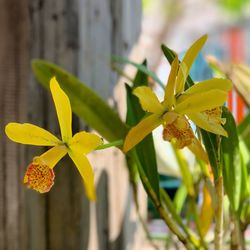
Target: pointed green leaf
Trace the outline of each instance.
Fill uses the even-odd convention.
[[[157,166],[154,146],[153,142],[152,133],[151,135],[146,136],[143,141],[136,145],[135,150],[141,165],[147,177],[152,188],[158,197],[159,199],[159,178],[157,170]],[[129,126],[133,126],[137,124],[145,115],[145,111],[142,110],[141,106],[137,97],[132,94],[132,92],[135,87],[147,85],[148,81],[147,80],[147,75],[139,70],[138,70],[137,74],[133,83],[133,87],[126,85],[127,99],[127,116],[126,121]],[[146,61],[143,65],[146,67]]]
[[[108,141],[113,141],[123,139],[128,131],[126,125],[122,122],[117,113],[112,110],[107,104],[107,103],[85,84],[66,71],[59,67],[55,65],[44,60],[32,60],[32,68],[37,79],[45,88],[49,89],[49,81],[51,77],[55,76],[59,83],[61,87],[65,92],[68,96],[70,100],[73,112],[80,118],[84,120],[87,124],[98,132]]]
[[[227,119],[224,127],[228,134],[228,138],[222,136],[221,143],[222,152],[223,166],[223,172],[224,184],[225,190],[228,196],[230,204],[232,208],[235,212],[239,209],[241,189],[241,182],[242,178],[241,174],[241,162],[239,148],[239,140],[237,132],[236,124],[232,115],[230,111],[225,107],[223,107],[223,112],[222,116]]]
[[[249,158],[249,154],[244,142],[240,141],[239,147],[240,151],[241,167],[241,174],[242,178],[241,183],[241,192],[240,201],[242,201],[248,198],[250,198],[250,189],[249,176],[249,172],[248,170],[250,169],[249,167],[250,163]]]
[[[143,141],[142,141],[137,145],[135,147],[134,151],[135,151],[137,155],[141,165],[147,177],[152,188],[159,198],[159,179],[158,175],[157,168],[155,153],[153,142],[152,134],[151,134],[147,136],[146,136]],[[129,123],[138,120],[136,116],[136,112],[135,111],[138,104],[136,99],[132,99],[135,97],[132,94],[132,89],[127,85],[126,85],[128,109],[130,109],[127,114],[127,120]]]

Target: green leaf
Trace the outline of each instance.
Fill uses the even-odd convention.
[[[201,133],[202,137],[202,138],[206,151],[208,155],[209,161],[212,168],[213,173],[215,180],[217,180],[221,174],[222,171],[221,164],[220,160],[218,146],[219,148],[219,136],[216,135],[212,133],[210,133],[200,128],[199,129]]]
[[[139,64],[131,61],[126,58],[118,56],[113,56],[112,59],[115,62],[129,64],[133,65],[135,67],[140,71],[146,75],[150,76],[153,80],[159,84],[164,90],[165,88],[164,83],[160,80],[156,74],[151,71],[143,64]]]
[[[159,190],[159,178],[157,169],[156,156],[154,147],[152,133],[151,135],[146,136],[143,141],[138,144],[134,149],[137,155],[145,174],[148,179],[151,186],[158,198],[160,197]],[[145,115],[145,113],[142,109],[140,104],[138,98],[132,94],[133,88],[140,86],[147,85],[147,75],[140,71],[138,71],[133,83],[133,87],[126,85],[127,99],[127,116],[126,121],[129,126],[133,126],[137,124]],[[144,62],[145,68],[146,62]]]
[[[98,132],[108,141],[113,141],[121,139],[124,139],[126,134],[128,130],[125,124],[121,120],[116,112],[113,111],[101,97],[100,97],[92,90],[79,80],[69,73],[61,68],[55,65],[44,60],[39,60],[37,59],[32,61],[32,68],[37,79],[45,88],[49,89],[49,82],[51,78],[55,75],[61,87],[65,92],[68,96],[70,100],[73,112],[80,118],[84,120],[87,124]]]
[[[238,126],[238,131],[241,138],[243,140],[247,147],[249,152],[250,152],[250,112]]]
[[[218,138],[215,134],[207,132],[204,130],[199,128],[200,133],[201,133],[204,145],[208,154],[209,160],[211,165],[215,180],[220,176],[221,172],[221,167],[219,157],[218,147],[219,145]],[[161,47],[164,54],[170,65],[176,56],[176,53],[165,45],[162,45]],[[186,81],[185,84],[185,90],[189,88],[195,84],[190,76],[188,76]]]
[[[240,154],[239,147],[239,140],[235,121],[230,111],[225,107],[223,107],[223,112],[222,117],[226,118],[226,122],[224,127],[228,134],[228,138],[222,136],[221,143],[222,154],[223,164],[223,172],[224,184],[225,190],[228,196],[230,204],[232,208],[235,212],[238,211],[240,202],[241,188],[242,174]]]

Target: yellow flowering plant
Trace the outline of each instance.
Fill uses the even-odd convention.
[[[54,184],[54,176],[53,167],[68,153],[79,171],[84,183],[87,197],[91,200],[95,200],[94,174],[91,166],[86,156],[91,151],[115,146],[125,154],[131,183],[133,187],[135,202],[138,208],[137,189],[137,181],[139,177],[149,197],[162,219],[187,249],[208,249],[208,243],[206,235],[214,220],[215,224],[214,243],[216,249],[222,249],[223,243],[222,237],[224,188],[230,204],[230,210],[233,214],[235,225],[248,226],[250,213],[247,201],[250,196],[250,188],[246,181],[248,175],[246,164],[242,163],[245,158],[241,154],[239,137],[233,115],[223,106],[227,99],[228,91],[233,87],[230,80],[223,78],[214,78],[194,83],[189,75],[190,70],[196,58],[207,40],[206,34],[195,41],[186,52],[182,62],[175,52],[163,45],[162,49],[164,54],[171,65],[171,70],[164,89],[164,98],[160,101],[148,83],[148,76],[163,86],[158,77],[147,68],[146,62],[139,64],[127,60],[123,60],[135,66],[138,70],[135,78],[130,84],[126,84],[127,104],[127,112],[126,121],[122,121],[118,114],[101,98],[85,84],[64,70],[55,65],[43,60],[34,60],[31,65],[39,82],[46,88],[50,89],[54,102],[59,122],[61,133],[60,139],[44,129],[28,123],[21,124],[12,122],[6,125],[5,132],[10,139],[18,143],[53,147],[41,155],[34,157],[27,170],[24,177],[24,184],[41,193],[48,192]],[[160,186],[158,164],[156,158],[158,149],[154,145],[152,131],[162,125],[162,139],[171,143],[174,154],[178,163],[181,177],[183,183],[177,193],[173,202],[167,192]],[[72,135],[71,127],[72,119],[71,109],[78,117],[83,120],[101,136],[83,131]],[[188,204],[194,218],[195,229],[190,229],[188,224],[184,222],[180,214],[184,207],[178,196],[183,193],[184,189]],[[195,166],[201,166],[197,173],[192,171],[181,150],[186,147],[193,152],[196,157]],[[198,185],[202,185],[204,199],[200,207],[197,203],[199,194]],[[102,145],[102,137],[109,142]],[[242,239],[242,234],[237,237]]]
[[[165,89],[165,94],[164,99],[161,103],[150,88],[145,86],[136,88],[133,93],[139,98],[143,110],[152,113],[129,131],[124,143],[124,151],[127,152],[144,138],[148,134],[154,129],[160,125],[164,126],[163,139],[170,141],[174,138],[178,149],[187,146],[199,157],[205,161],[207,161],[206,155],[199,141],[194,135],[188,121],[187,117],[193,121],[196,125],[205,130],[220,135],[227,136],[227,133],[220,124],[225,124],[225,119],[221,118],[221,107],[227,99],[227,92],[231,89],[232,85],[230,80],[222,79],[213,79],[199,82],[184,92],[184,85],[192,64],[206,40],[208,36],[203,36],[194,43],[187,52],[182,62],[180,64],[177,55],[172,63],[171,71]]]
[[[69,99],[60,87],[55,77],[50,80],[50,89],[54,102],[59,122],[61,133],[61,139],[59,139],[48,131],[35,125],[27,123],[22,124],[18,123],[11,123],[7,124],[5,130],[6,134],[12,141],[24,144],[27,144],[39,146],[51,146],[53,147],[41,155],[35,157],[29,166],[24,177],[24,184],[33,189],[41,193],[49,192],[54,183],[54,174],[53,169],[58,162],[67,154],[70,156],[82,177],[86,192],[86,194],[91,201],[96,199],[94,184],[94,176],[92,168],[86,156],[84,156],[97,147],[102,144],[102,139],[97,135],[86,132],[80,132],[72,136],[72,113]]]

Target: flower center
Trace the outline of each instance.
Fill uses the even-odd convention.
[[[54,171],[45,164],[42,163],[38,158],[39,157],[35,157],[32,162],[28,167],[25,174],[24,179],[24,184],[33,189],[41,193],[49,192],[54,183],[54,180],[55,176]]]
[[[173,122],[165,125],[163,132],[163,139],[166,140],[170,142],[174,139],[176,143],[176,147],[180,149],[190,145],[193,141],[194,139],[194,135],[192,130],[188,121],[185,117],[178,116]]]

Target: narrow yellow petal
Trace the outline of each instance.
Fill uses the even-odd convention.
[[[194,139],[192,143],[188,146],[189,150],[194,153],[195,156],[207,163],[209,162],[208,157],[206,152],[203,148],[199,140],[195,137],[194,138]]]
[[[52,134],[46,130],[35,125],[27,123],[22,124],[18,123],[8,123],[5,128],[5,132],[6,134],[12,141],[20,143],[25,144],[40,146],[54,146],[60,144],[61,142],[59,139]]]
[[[220,135],[228,137],[227,133],[223,127],[219,124],[215,122],[212,121],[214,120],[207,119],[207,117],[203,114],[199,112],[197,113],[188,114],[189,119],[190,119],[199,127],[209,132],[211,132]]]
[[[178,94],[183,92],[184,90],[184,86],[186,79],[186,78],[188,75],[192,65],[198,55],[200,51],[204,45],[207,39],[207,35],[204,35],[194,42],[193,44],[187,51],[182,62],[183,62],[186,67],[186,69],[184,72],[181,70],[180,69],[178,73],[177,80],[176,93]]]
[[[214,78],[212,79],[206,80],[198,83],[194,85],[187,90],[178,98],[178,102],[180,102],[184,99],[191,95],[198,93],[206,92],[212,90],[219,90],[227,92],[228,91],[232,88],[232,83],[230,80],[224,79],[220,79]]]
[[[81,154],[87,154],[92,151],[98,146],[102,144],[102,139],[98,136],[96,134],[84,132],[80,132],[75,134],[70,142],[69,146],[72,151],[76,151]]]
[[[179,69],[177,75],[175,88],[175,92],[178,96],[180,94],[184,91],[185,83],[186,79],[188,75],[188,70],[189,70],[187,66],[183,60],[179,65]]]
[[[159,101],[157,97],[153,91],[148,87],[144,86],[140,87],[137,87],[132,93],[138,97],[143,110],[145,110],[145,111],[157,114],[162,114],[164,111],[162,104]]]
[[[167,84],[165,88],[164,105],[166,105],[169,109],[174,105],[175,101],[175,92],[174,94],[175,89],[176,79],[178,68],[179,62],[178,57],[177,55],[171,65],[171,69],[168,80]]]
[[[59,122],[63,142],[69,142],[69,141],[72,137],[72,113],[69,99],[68,97],[60,87],[55,77],[53,77],[50,81],[50,88],[54,102]]]
[[[144,119],[129,131],[125,139],[124,146],[123,148],[124,152],[128,152],[131,149],[141,141],[157,127],[164,122],[163,121],[160,117],[161,116],[157,115],[154,114],[149,116]]]
[[[216,90],[212,90],[205,92],[196,93],[191,95],[186,95],[184,98],[183,96],[180,102],[178,98],[177,100],[177,104],[175,108],[175,112],[182,114],[189,114],[203,111],[215,108],[216,107],[222,106],[227,99],[228,95],[229,94],[225,91],[214,89]]]
[[[71,151],[70,150],[69,155],[73,161],[77,168],[80,173],[81,177],[82,177],[85,188],[85,191],[87,196],[90,200],[95,201],[96,199],[96,195],[94,183],[94,174],[91,166],[88,160],[83,154],[79,154],[79,153],[75,151]]]
[[[41,162],[43,164],[48,166],[52,169],[67,153],[68,149],[63,145],[58,145],[60,146],[56,146],[50,149],[38,157],[35,157],[33,160],[33,162],[37,163]]]

